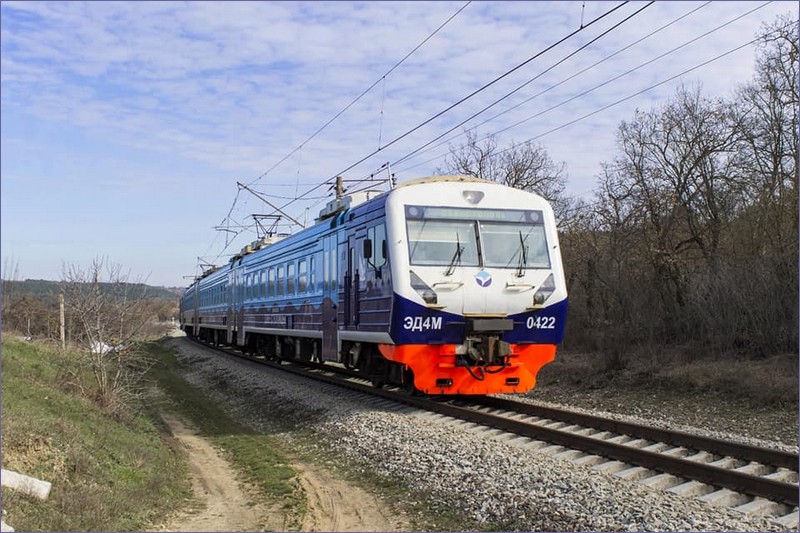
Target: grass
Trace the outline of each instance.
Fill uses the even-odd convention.
[[[122,422],[109,416],[90,400],[63,389],[58,379],[58,353],[49,346],[26,342],[5,335],[2,342],[2,459],[4,468],[52,482],[51,496],[43,502],[6,488],[2,488],[4,519],[18,530],[82,531],[91,530],[122,531],[141,530],[164,517],[190,496],[185,464],[163,438],[157,425],[144,413],[132,416]]]
[[[169,410],[176,412],[191,422],[202,436],[208,439],[223,452],[225,457],[239,473],[242,480],[258,488],[263,502],[272,505],[278,504],[287,517],[287,528],[298,528],[305,513],[305,497],[299,490],[295,481],[296,473],[292,468],[284,450],[285,444],[274,436],[257,432],[238,421],[215,403],[210,400],[207,392],[190,384],[183,379],[180,365],[173,349],[164,346],[160,343],[149,343],[145,348],[157,362],[151,372],[161,388],[165,391],[169,400]]]

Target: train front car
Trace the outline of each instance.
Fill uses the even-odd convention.
[[[461,176],[444,176],[405,182],[390,194],[386,202],[387,229],[394,289],[390,336],[395,344],[380,344],[382,356],[411,370],[403,379],[412,380],[416,389],[428,394],[460,394],[525,393],[534,387],[539,369],[555,358],[556,346],[563,337],[567,304],[567,296],[554,215],[549,203],[540,196],[483,180]]]

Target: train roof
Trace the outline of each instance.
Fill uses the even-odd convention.
[[[466,182],[489,183],[497,183],[488,180],[468,175],[442,175],[440,176],[431,176],[414,179],[397,184],[396,188],[398,188],[427,183],[454,182]]]

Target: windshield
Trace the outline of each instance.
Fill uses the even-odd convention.
[[[425,266],[473,266],[520,269],[535,268],[550,268],[550,262],[542,210],[502,209],[484,209],[426,206],[406,206],[406,212],[410,259],[411,264]]]
[[[518,267],[525,268],[549,268],[550,264],[547,249],[543,225],[503,224],[480,222],[480,232],[483,244],[484,260],[484,266],[508,268]]]
[[[458,265],[467,266],[478,266],[477,242],[474,223],[470,221],[443,221],[421,220],[408,220],[408,227],[410,258],[411,263],[417,265],[449,265],[456,257]],[[456,253],[459,244],[461,248],[460,254]]]

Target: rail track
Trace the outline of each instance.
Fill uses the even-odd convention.
[[[403,390],[377,388],[352,370],[325,364],[286,364],[246,355],[232,348],[199,344],[299,375],[436,413],[460,421],[504,433],[504,438],[517,445],[600,470],[617,477],[686,496],[692,496],[712,504],[727,506],[748,514],[771,517],[784,526],[796,528],[798,524],[798,454],[616,420],[496,397],[428,397],[412,395]]]

